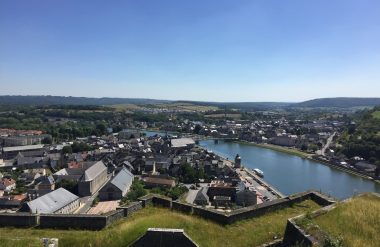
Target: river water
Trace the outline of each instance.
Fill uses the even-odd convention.
[[[254,168],[258,168],[264,172],[264,180],[271,184],[284,194],[288,195],[311,189],[317,190],[339,199],[344,199],[350,197],[355,194],[363,192],[376,192],[380,193],[380,184],[327,166],[322,164],[295,156],[268,149],[241,143],[227,142],[220,140],[217,144],[212,140],[200,141],[199,145],[213,152],[231,160],[235,158],[236,154],[241,155],[242,163],[245,167]]]
[[[312,189],[317,190],[339,199],[344,199],[363,192],[375,192],[380,193],[380,184],[330,167],[319,163],[288,154],[264,148],[242,143],[226,142],[221,140],[217,143],[212,140],[199,141],[199,145],[223,157],[233,160],[238,153],[241,157],[243,166],[251,168],[258,168],[264,172],[264,180],[271,184],[284,194],[288,195]],[[146,131],[147,136],[159,135],[163,135],[166,133],[151,131]],[[167,133],[173,135],[174,133]]]

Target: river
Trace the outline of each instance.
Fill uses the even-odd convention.
[[[288,195],[312,189],[320,191],[339,199],[344,199],[350,197],[355,194],[365,192],[376,192],[380,193],[380,184],[330,167],[316,162],[295,156],[264,148],[246,144],[230,142],[226,142],[221,140],[217,143],[211,140],[200,141],[199,145],[215,153],[231,160],[235,158],[236,154],[241,155],[242,163],[245,167],[254,168],[258,168],[264,172],[264,179],[275,187],[284,194]]]
[[[243,166],[251,168],[258,168],[264,172],[264,179],[284,194],[288,195],[312,189],[320,191],[339,199],[345,199],[358,193],[367,192],[375,192],[380,193],[380,184],[364,178],[350,174],[310,160],[301,158],[297,156],[276,151],[243,143],[227,142],[221,140],[217,143],[212,140],[199,141],[199,145],[223,157],[233,160],[238,153],[241,157]],[[160,135],[164,135],[164,132],[146,131],[147,136]],[[167,133],[170,135],[175,135],[175,133]]]

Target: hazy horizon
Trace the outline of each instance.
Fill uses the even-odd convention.
[[[182,2],[172,0],[94,1],[2,0],[0,6],[0,95],[53,95],[83,97],[139,98],[223,102],[299,102],[318,98],[335,97],[379,97],[380,87],[380,14],[380,2],[373,0],[356,1],[348,0],[307,2],[299,0],[281,2],[273,0],[265,1],[233,1],[219,0]]]

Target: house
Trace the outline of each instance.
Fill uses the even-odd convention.
[[[81,178],[78,184],[78,191],[79,195],[84,196],[89,196],[95,193],[96,192],[103,186],[107,179],[107,168],[102,161],[98,161],[94,163],[94,164],[84,171],[84,173]]]
[[[212,198],[212,202],[211,204],[215,206],[220,206],[225,207],[231,204],[232,202],[232,201],[231,197],[227,196],[215,196]]]
[[[208,188],[206,187],[202,187],[197,193],[197,194],[193,202],[194,204],[199,205],[209,205],[209,199],[207,193]]]
[[[19,177],[19,180],[25,182],[27,184],[29,184],[33,182],[41,176],[41,174],[40,173],[30,172],[26,172],[22,173]]]
[[[274,137],[271,139],[271,143],[277,145],[290,147],[291,146],[295,146],[297,143],[297,136],[293,135],[288,135],[290,136],[278,136]]]
[[[16,182],[15,180],[10,178],[11,179],[7,178],[2,178],[0,181],[0,190],[3,190],[9,192],[14,189],[16,188]]]
[[[134,179],[134,175],[126,168],[123,168],[118,174],[99,191],[99,196],[100,200],[118,200],[125,196],[128,192],[129,191],[131,186]]]
[[[21,146],[9,147],[4,147],[3,150],[3,158],[6,159],[12,159],[17,156],[18,153],[21,153],[26,156],[38,156],[42,155],[45,150],[44,147],[44,145],[40,144],[36,145]]]
[[[75,195],[63,188],[58,189],[53,191],[24,204],[21,209],[21,211],[33,213],[37,213],[54,214],[54,213],[61,214],[68,214],[74,212],[80,205],[79,201],[79,197]]]
[[[255,205],[257,204],[257,195],[255,191],[249,190],[248,188],[244,188],[246,189],[241,190],[236,193],[236,203],[237,205],[245,207]]]
[[[36,187],[40,190],[54,190],[55,188],[55,181],[53,177],[53,176],[49,175],[51,176],[42,176],[37,179],[37,183]]]
[[[184,149],[182,148],[188,149],[194,147],[195,143],[195,141],[193,139],[189,138],[180,138],[176,139],[171,139],[171,147],[177,149]]]
[[[355,168],[359,170],[365,171],[370,173],[375,171],[377,167],[376,165],[371,164],[364,161],[360,161],[355,164],[354,165]]]
[[[162,188],[171,188],[175,186],[176,184],[175,180],[173,179],[162,177],[156,176],[152,177],[147,177],[143,178],[143,181],[146,187],[149,188],[159,187]]]
[[[230,201],[235,201],[236,195],[236,187],[231,184],[233,183],[228,183],[221,180],[212,180],[210,184],[208,189],[207,194],[211,201],[211,202],[215,199],[221,200],[225,200],[228,196]]]
[[[78,182],[83,175],[83,174],[85,170],[81,168],[64,168],[60,170],[53,174],[54,179],[58,182],[64,180],[73,181]]]
[[[27,197],[23,194],[21,194],[19,195],[1,196],[0,199],[0,209],[14,209],[16,210],[20,208]]]

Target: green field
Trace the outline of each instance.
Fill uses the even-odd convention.
[[[343,246],[352,247],[359,247],[363,246],[370,247],[375,247],[379,246],[380,240],[380,197],[370,194],[365,194],[353,198],[346,202],[342,202],[338,203],[337,207],[326,213],[311,219],[302,219],[297,223],[303,227],[310,234],[321,242],[323,242],[327,233],[333,240],[341,239]]]
[[[157,104],[156,107],[159,108],[166,108],[176,110],[186,111],[193,112],[200,112],[215,111],[219,109],[219,108],[215,106],[211,106],[197,105],[189,103],[170,103],[166,104]]]
[[[117,105],[113,105],[109,106],[111,107],[117,111],[129,111],[134,112],[132,111],[140,110],[142,107],[139,106],[134,104],[115,104]]]
[[[380,119],[380,111],[374,111],[372,114],[373,118],[378,119]]]
[[[231,113],[227,114],[219,113],[217,114],[213,114],[205,115],[205,117],[210,118],[226,118],[224,117],[231,119],[236,119],[234,120],[240,119],[242,115],[239,113]]]
[[[98,231],[64,230],[28,229],[4,228],[0,228],[0,246],[39,246],[39,239],[43,237],[59,238],[59,247],[66,247],[72,246],[81,247],[88,246],[95,247],[99,246],[116,247],[128,246],[132,242],[145,233],[148,227],[175,228],[183,228],[188,235],[200,246],[257,246],[273,240],[275,236],[282,237],[285,230],[287,219],[292,217],[318,209],[319,205],[310,200],[295,204],[293,206],[268,213],[262,216],[243,221],[227,226],[223,226],[208,220],[193,216],[169,210],[164,208],[150,207],[144,209],[127,218],[123,219],[104,230]]]

